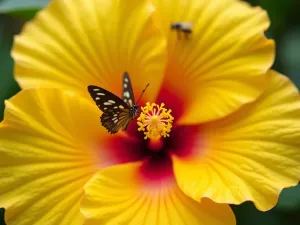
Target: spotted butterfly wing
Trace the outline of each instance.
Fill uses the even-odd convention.
[[[88,90],[91,96],[97,105],[103,113],[101,116],[101,122],[103,126],[107,129],[109,133],[113,134],[118,132],[119,129],[126,130],[129,124],[136,114],[137,108],[134,104],[134,100],[133,93],[129,77],[127,73],[125,73],[123,79],[123,88],[124,86],[123,95],[123,100],[117,96],[110,92],[100,87],[92,85],[88,86]],[[125,80],[127,85],[125,89]]]
[[[135,101],[134,99],[134,95],[131,83],[129,76],[127,72],[125,72],[123,78],[123,101],[129,105],[130,107],[134,106]]]

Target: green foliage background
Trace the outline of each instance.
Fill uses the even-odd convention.
[[[276,60],[273,67],[276,70],[287,75],[300,87],[300,0],[247,0],[254,5],[259,5],[268,11],[271,21],[271,26],[267,33],[268,36],[276,40]],[[24,23],[35,15],[36,12],[47,4],[50,0],[0,0],[0,121],[3,119],[4,100],[9,98],[20,90],[13,78],[13,62],[10,53],[14,35],[20,32]],[[252,203],[245,203],[239,206],[231,206],[237,218],[237,225],[300,225],[300,184],[296,187],[287,189],[283,191],[276,207],[268,212],[260,212],[256,210]],[[0,209],[0,225],[5,224],[3,220],[4,213],[4,209]]]

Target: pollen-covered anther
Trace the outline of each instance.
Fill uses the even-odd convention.
[[[171,130],[174,117],[172,117],[171,113],[171,109],[167,110],[168,109],[164,108],[165,104],[163,102],[159,105],[158,105],[154,103],[150,104],[151,103],[147,102],[145,107],[141,107],[141,112],[137,123],[139,127],[138,129],[139,131],[143,131],[145,135],[145,139],[149,138],[153,138],[168,137]]]

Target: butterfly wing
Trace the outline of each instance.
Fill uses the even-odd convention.
[[[130,75],[126,72],[125,71],[123,78],[123,97],[122,97],[124,102],[126,103],[131,107],[135,104],[134,95],[131,83],[129,76]]]
[[[116,110],[111,110],[103,113],[101,117],[101,124],[107,129],[109,133],[113,134],[118,132],[119,129],[126,130],[127,128],[127,127],[131,121],[131,117],[129,115],[129,110],[127,109],[118,110],[120,109]]]
[[[108,130],[108,132],[112,134],[117,133],[120,128],[126,129],[131,120],[130,111],[129,105],[125,103],[122,99],[110,92],[102,88],[96,86],[90,85],[89,87],[88,85],[88,90],[91,96],[99,108],[103,113],[101,117],[101,122],[104,127]]]
[[[91,85],[89,87],[88,85],[88,90],[91,96],[95,102],[102,112],[104,112],[110,110],[119,108],[122,109],[129,109],[129,107],[122,99],[110,92],[104,89],[97,86]]]

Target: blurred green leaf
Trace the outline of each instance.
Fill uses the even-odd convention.
[[[284,35],[284,36],[279,44],[278,51],[279,53],[278,58],[280,58],[283,63],[283,67],[285,74],[289,76],[298,87],[299,89],[300,87],[300,35],[300,27],[296,27],[292,29],[289,29]]]
[[[232,205],[231,207],[235,214],[237,222],[237,225],[255,225],[259,224],[268,225],[289,225],[291,224],[284,216],[277,212],[273,210],[265,212],[260,212],[262,211],[257,210],[252,202],[246,202],[241,205],[235,206],[237,205]]]
[[[270,30],[274,31],[272,32],[278,31],[285,28],[287,16],[289,11],[293,6],[293,2],[288,0],[282,1],[276,1],[264,0],[260,0],[259,3],[259,4],[262,8],[266,9],[270,17],[271,21],[271,25]]]
[[[280,196],[279,201],[276,207],[276,209],[284,211],[295,211],[300,209],[300,185],[296,185],[298,186],[286,189],[283,190]]]
[[[5,209],[4,208],[0,208],[0,225],[5,225],[4,218]]]
[[[25,19],[30,19],[35,15],[37,11],[44,7],[48,4],[50,0],[2,0],[2,2],[0,2],[0,13],[4,14],[9,14]]]
[[[245,0],[256,6],[257,5],[261,7],[266,10],[269,16],[271,21],[271,25],[270,29],[272,33],[276,33],[285,29],[287,17],[289,16],[289,13],[293,7],[293,0],[276,0],[278,1],[270,0]]]
[[[4,100],[9,98],[20,90],[17,84],[13,78],[13,61],[11,57],[10,58],[11,45],[12,47],[13,34],[11,28],[13,24],[11,20],[5,16],[1,15],[0,16],[0,69],[1,67],[0,74],[0,121],[1,121],[3,117],[4,105]]]

